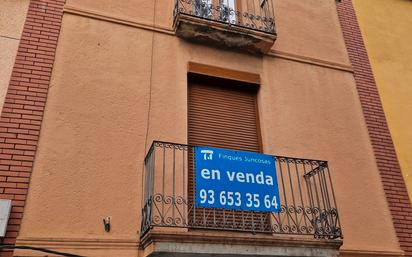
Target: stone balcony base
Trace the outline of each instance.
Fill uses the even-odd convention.
[[[274,235],[239,233],[211,232],[197,232],[188,231],[170,232],[154,231],[152,230],[143,237],[141,246],[144,252],[143,257],[161,257],[165,256],[182,257],[190,257],[194,256],[199,257],[230,257],[234,256],[251,257],[278,257],[282,256],[307,257],[339,257],[339,249],[342,243],[342,240],[316,240],[312,238],[304,237],[290,237]]]
[[[255,54],[258,53],[267,53],[273,45],[276,39],[276,34],[271,34],[258,31],[245,27],[238,26],[200,18],[181,13],[176,16],[174,26],[176,33],[176,35],[184,39],[194,42],[203,43],[216,46],[240,50]]]

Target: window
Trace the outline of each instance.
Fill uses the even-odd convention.
[[[225,22],[236,23],[236,0],[194,0],[193,11],[195,16],[201,17],[209,19],[218,19]],[[215,12],[219,15],[214,15]]]
[[[190,145],[200,145],[249,151],[260,152],[261,148],[256,97],[257,95],[257,86],[250,84],[229,80],[219,79],[199,75],[189,74],[188,97],[188,141]],[[238,226],[242,226],[246,229],[253,230],[259,226],[259,231],[271,231],[269,213],[257,213],[245,211],[222,210],[218,209],[192,208],[195,213],[189,216],[192,220],[194,227],[212,227],[216,224],[218,228],[234,229]],[[193,164],[188,164],[191,169],[189,176],[189,199],[194,199],[194,181]]]
[[[189,133],[188,138],[189,144],[200,145],[205,145],[249,151],[261,152],[258,128],[258,122],[256,102],[257,85],[248,85],[233,81],[213,78],[197,75],[189,75]]]

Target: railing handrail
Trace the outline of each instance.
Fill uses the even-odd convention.
[[[150,154],[150,150],[154,147],[156,143],[163,144],[169,144],[184,147],[210,147],[222,149],[227,150],[236,150],[238,149],[218,147],[210,145],[204,144],[206,145],[196,145],[188,144],[174,143],[167,141],[157,140],[153,140],[151,146],[147,152],[145,157],[145,161],[147,159]],[[265,155],[270,155],[279,159],[285,159],[298,160],[312,162],[316,162],[328,164],[328,161],[324,160],[316,159],[303,158],[286,156],[273,154],[264,153],[260,152],[256,152],[256,153],[267,154]],[[242,150],[237,150],[240,151],[244,151]]]
[[[205,2],[201,2],[200,6],[196,6],[196,0],[175,0],[175,6],[174,15],[182,14],[203,19],[212,21],[237,27],[246,28],[268,34],[276,35],[275,26],[274,7],[273,0],[267,0],[267,4],[266,8],[259,5],[256,9],[253,0],[234,0],[235,7],[228,6],[229,3],[222,2],[218,5],[213,4],[213,0],[209,3],[210,0]],[[238,1],[242,5],[248,1],[253,3],[253,7],[248,5],[247,11],[241,10],[242,11],[236,10]],[[197,9],[195,8],[203,8],[208,12],[207,15],[200,13],[196,13]],[[191,10],[187,10],[187,6],[195,9],[195,11]],[[265,13],[262,13],[262,9]]]
[[[141,236],[154,227],[167,227],[222,230],[231,231],[259,232],[280,234],[311,235],[319,239],[331,239],[342,238],[341,229],[333,184],[327,161],[278,156],[273,154],[279,186],[280,212],[257,212],[244,210],[236,211],[225,209],[211,209],[196,207],[196,198],[195,175],[193,165],[197,166],[192,156],[195,145],[175,143],[155,140],[151,145],[145,158],[143,194],[142,225]],[[203,212],[203,216],[199,216],[199,212]]]

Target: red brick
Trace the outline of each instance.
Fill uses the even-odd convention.
[[[14,198],[16,200],[25,201],[27,198],[27,196],[25,195],[15,195]],[[9,224],[13,224],[11,223],[9,222]]]
[[[31,145],[20,144],[16,144],[18,145],[15,145],[15,149],[30,150],[36,150],[36,147]]]
[[[22,216],[22,213],[15,208],[22,208],[20,207],[12,207],[12,212],[10,214],[10,219],[17,219],[21,220]]]
[[[19,175],[21,177],[30,177],[30,172],[20,172]]]
[[[23,144],[23,145],[27,143],[27,140],[17,139],[6,139],[5,143],[6,141],[6,143],[15,144]]]
[[[16,225],[10,225],[9,223],[8,228],[7,226],[8,231],[16,231],[17,232],[19,230],[20,226]]]
[[[34,125],[29,125],[23,124],[19,126],[21,127],[19,128],[25,129],[36,130],[40,130],[40,126]]]
[[[12,155],[6,154],[0,154],[0,159],[4,160],[8,160],[12,159]]]
[[[19,134],[16,136],[20,139],[34,140],[38,140],[38,136],[33,135]]]
[[[16,183],[4,182],[0,182],[0,188],[16,188],[17,184]]]
[[[21,166],[30,167],[34,166],[33,165],[33,162],[31,161],[21,161]]]
[[[24,151],[24,153],[22,154],[29,156],[34,156],[35,155],[35,151]]]
[[[3,138],[16,138],[17,137],[16,134],[12,133],[0,133],[0,137]]]
[[[10,171],[19,171],[30,172],[31,170],[30,168],[21,166],[22,165],[13,165],[11,166],[10,167]],[[21,174],[18,175],[21,176]]]
[[[33,156],[17,155],[13,155],[12,159],[14,160],[29,161],[33,161],[34,159],[34,157]]]
[[[19,126],[18,124],[14,124],[9,122],[5,123],[7,122],[0,122],[0,127],[13,128],[18,128]]]
[[[12,177],[11,177],[8,177],[7,180],[9,182],[14,182],[23,183],[27,183],[29,182],[29,178]]]
[[[7,230],[6,235],[6,237],[10,238],[11,237],[17,237],[18,233],[15,231],[11,231]]]
[[[3,106],[3,108],[7,108],[18,109],[23,109],[24,106],[20,104],[15,104],[5,103]]]
[[[2,176],[11,177],[15,177],[19,176],[19,173],[18,172],[10,171],[6,171],[2,170],[1,173]]]
[[[18,166],[22,165],[22,162],[21,161],[7,160],[0,160],[0,164],[5,165],[14,165]]]
[[[28,189],[29,188],[29,184],[27,183],[17,183],[17,186],[15,187],[23,189]]]
[[[8,131],[9,133],[28,134],[29,132],[29,130],[23,129],[19,129],[9,128]]]
[[[23,116],[20,114],[10,113],[2,112],[2,117],[13,118],[19,119]]]
[[[16,101],[15,99],[15,103],[18,104],[20,104],[25,106],[26,105],[34,105],[35,102],[34,101],[22,100],[17,99]]]
[[[18,233],[28,189],[41,124],[53,65],[56,47],[60,29],[63,12],[64,0],[31,0],[18,49],[16,60],[12,71],[12,75],[6,95],[5,102],[0,119],[0,159],[0,194],[0,198],[13,199],[13,205],[6,236],[2,242],[14,244]],[[1,251],[0,256],[12,256],[14,251]]]
[[[0,148],[3,149],[13,149],[15,145],[13,144],[8,144],[0,143]]]
[[[0,194],[0,199],[2,199],[13,200],[14,198],[14,194]]]
[[[5,191],[6,194],[17,194],[26,195],[27,193],[27,189],[22,189],[10,188],[6,188]]]
[[[24,119],[31,120],[42,120],[42,117],[41,116],[33,115],[27,115],[26,114],[22,115],[23,120]]]
[[[20,225],[21,223],[21,219],[17,218],[18,219],[15,218],[13,219],[9,219],[8,225],[9,224],[16,225]]]

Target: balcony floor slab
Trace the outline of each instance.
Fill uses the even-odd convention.
[[[174,26],[175,27],[176,35],[182,38],[190,41],[223,47],[230,49],[235,49],[256,54],[266,53],[270,50],[276,39],[276,34],[270,34],[257,31],[248,28],[232,25],[222,23],[183,14],[179,14],[176,18]]]
[[[156,243],[156,251],[147,256],[156,257],[164,257],[168,256],[179,257],[234,257],[238,256],[247,257],[281,257],[285,256],[302,257],[336,257],[340,255],[338,250],[319,248],[297,247],[279,247],[240,245],[220,244],[203,244],[163,242],[161,243]]]
[[[302,237],[294,237],[271,235],[259,235],[236,233],[213,233],[191,232],[191,231],[175,233],[165,233],[150,231],[142,240],[145,254],[142,256],[159,257],[169,256],[178,257],[232,257],[236,256],[249,257],[281,257],[285,256],[302,257],[339,257],[339,249],[342,243],[342,240],[316,240],[312,238]]]

